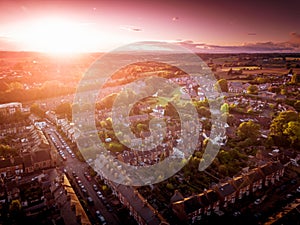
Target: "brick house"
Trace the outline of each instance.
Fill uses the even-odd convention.
[[[248,196],[250,193],[250,184],[249,180],[245,177],[244,176],[240,176],[232,179],[231,183],[235,188],[237,190],[236,193],[236,198],[238,199],[242,199],[244,195]]]
[[[229,203],[234,203],[236,198],[236,194],[237,190],[235,188],[231,183],[227,182],[226,183],[215,185],[213,188],[218,195],[223,207],[227,207]]]
[[[259,166],[260,171],[264,176],[264,186],[269,186],[270,184],[274,184],[276,180],[279,181],[280,177],[282,177],[284,173],[284,168],[282,164],[278,162],[271,162],[269,163],[264,165],[260,167]]]
[[[179,219],[185,221],[189,220],[191,223],[195,223],[195,221],[201,219],[201,215],[209,215],[213,212],[218,214],[220,207],[226,208],[230,204],[234,203],[238,199],[242,199],[245,195],[247,196],[251,193],[253,193],[262,188],[273,184],[281,178],[284,174],[284,166],[279,162],[270,162],[243,174],[228,181],[224,183],[214,185],[211,189],[200,194],[185,198],[175,198],[172,200],[179,200],[171,202],[172,209]]]
[[[204,215],[209,215],[213,212],[219,211],[220,200],[219,199],[218,195],[215,191],[210,189],[200,194],[196,195],[173,202],[171,202],[172,209],[173,211],[177,216],[180,220],[189,220],[193,222],[197,219],[199,219]]]
[[[33,165],[35,170],[43,169],[51,167],[51,157],[49,151],[45,150],[40,150],[32,153]]]
[[[23,173],[23,161],[21,157],[10,157],[12,158],[5,159],[0,161],[0,175],[7,178],[11,177],[15,175],[19,175]]]
[[[25,154],[23,156],[24,172],[26,173],[30,173],[34,172],[34,167],[31,154],[29,153]]]
[[[255,192],[259,189],[262,189],[263,184],[263,180],[264,178],[262,174],[260,173],[259,169],[255,168],[257,169],[254,169],[248,173],[247,172],[246,176],[249,181],[250,185],[250,192],[254,193]]]

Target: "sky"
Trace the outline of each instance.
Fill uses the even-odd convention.
[[[0,50],[26,51],[65,52],[88,52],[109,51],[122,45],[138,41],[166,41],[181,45],[196,52],[300,52],[300,0],[280,0],[276,1],[260,0],[184,0],[173,1],[169,0],[127,0],[119,1],[84,0],[80,1],[74,0],[67,1],[47,0],[0,0]]]

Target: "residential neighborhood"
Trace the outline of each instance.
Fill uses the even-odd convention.
[[[300,225],[300,9],[300,0],[269,1],[255,0],[175,0],[0,0],[0,225],[219,225]]]
[[[33,88],[29,84],[21,83],[26,88],[21,90],[22,96],[13,97],[16,90],[1,90],[14,101],[7,102],[2,98],[0,108],[0,155],[1,159],[0,170],[1,179],[0,196],[0,224],[21,224],[22,222],[38,224],[195,224],[211,224],[223,222],[235,224],[280,224],[280,221],[294,221],[299,218],[300,186],[299,175],[300,171],[299,132],[299,69],[296,65],[297,61],[290,61],[294,68],[274,70],[271,64],[285,66],[276,54],[269,54],[269,61],[262,61],[265,55],[232,56],[226,55],[226,62],[221,63],[225,55],[201,55],[211,69],[215,68],[215,84],[199,84],[196,80],[177,68],[153,63],[136,63],[133,68],[126,67],[116,73],[99,95],[93,108],[94,113],[89,113],[91,106],[74,102],[77,93],[71,89],[31,99],[27,92]],[[171,176],[161,179],[166,173],[160,170],[158,182],[154,182],[156,173],[146,178],[148,184],[136,186],[131,184],[129,178],[126,185],[109,178],[108,173],[113,177],[126,177],[126,166],[134,168],[154,166],[169,158],[180,161],[183,166]],[[156,69],[166,81],[178,88],[166,94],[155,90],[156,85],[153,79],[146,77]],[[90,136],[95,131],[107,152],[93,148]],[[133,103],[129,102],[135,95],[141,94],[145,86],[149,95]],[[182,122],[182,118],[190,118],[192,106],[199,117]],[[83,130],[79,124],[94,124],[95,130]],[[208,146],[219,147],[215,157],[207,150]],[[13,79],[13,73],[9,73],[1,78],[6,83]],[[119,99],[118,93],[123,95],[117,109],[113,109],[113,102]],[[125,86],[139,77],[139,86]],[[262,66],[251,69],[246,65],[248,61]],[[131,105],[128,118],[120,113],[127,109]],[[79,81],[72,80],[63,84],[67,86]],[[163,119],[165,126],[153,123]],[[119,140],[121,132],[125,133],[123,142]],[[199,170],[199,165],[208,165],[204,170]],[[34,77],[34,72],[25,70],[24,74],[31,73]],[[49,61],[45,58],[43,62],[46,66]],[[217,89],[219,94],[210,96]],[[186,150],[193,148],[192,155]],[[164,127],[166,132],[162,134]],[[181,113],[176,112],[179,108]]]

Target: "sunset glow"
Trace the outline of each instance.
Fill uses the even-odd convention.
[[[89,28],[88,24],[73,23],[74,22],[59,18],[48,18],[37,21],[38,22],[33,22],[31,26],[23,28],[17,33],[17,37],[24,46],[26,48],[44,52],[53,53],[64,53],[83,52],[87,51],[92,50],[95,39],[93,33]],[[99,35],[96,39],[99,40]]]
[[[135,0],[125,1],[97,1],[93,0],[81,1],[39,1],[21,0],[17,2],[13,1],[3,0],[0,4],[1,11],[0,16],[0,50],[27,51],[39,51],[57,53],[109,51],[122,45],[138,41],[166,41],[179,44],[197,52],[298,52],[300,48],[300,38],[298,5],[297,1],[292,0],[270,4],[266,1],[259,1],[251,2],[212,0],[186,1],[139,1]]]

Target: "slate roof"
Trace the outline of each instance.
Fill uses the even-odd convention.
[[[171,197],[170,201],[171,203],[183,200],[184,198],[182,194],[177,190],[175,190],[175,192],[173,196]]]
[[[235,187],[229,183],[223,183],[225,184],[221,184],[220,186],[218,185],[216,189],[216,190],[220,196],[222,198],[223,198],[232,194],[236,191]]]
[[[259,172],[257,169],[253,169],[255,170],[250,171],[247,175],[248,178],[251,183],[253,183],[264,178],[262,174],[260,173]]]
[[[213,204],[219,200],[218,196],[216,192],[212,190],[208,190],[207,192],[206,190],[206,194],[205,192],[208,202],[210,203],[208,204]]]
[[[149,205],[145,205],[141,198],[140,199],[139,194],[134,193],[134,189],[132,187],[126,186],[119,184],[118,186],[117,184],[117,189],[126,199],[128,201],[130,206],[134,208],[134,209],[141,218],[149,225],[158,225],[162,222],[154,212],[154,209],[151,209]]]
[[[9,159],[0,160],[0,168],[4,168],[9,167],[21,165],[23,164],[23,161],[21,157],[17,156],[17,157],[12,158],[14,159],[7,158]]]
[[[38,150],[40,151],[35,151],[33,154],[33,161],[36,162],[41,162],[49,160],[51,160],[50,153],[46,150]]]
[[[0,163],[0,168],[2,168],[11,167],[12,165],[10,159],[3,159],[5,160],[1,160]]]
[[[249,185],[250,185],[249,180],[247,179],[243,176],[238,176],[240,177],[233,178],[232,182],[235,187],[237,190],[245,187]]]
[[[23,161],[25,169],[26,167],[30,167],[34,165],[33,164],[31,154],[27,153],[29,154],[24,154],[23,157]]]
[[[14,157],[14,163],[12,164],[16,165],[19,165],[23,163],[23,161],[22,157],[18,156],[16,157]]]
[[[208,207],[210,203],[210,202],[207,197],[204,193],[200,193],[202,194],[198,195],[198,198],[202,205],[206,207]]]
[[[265,176],[267,176],[273,173],[282,169],[283,167],[283,165],[281,163],[277,162],[273,162],[271,163],[265,164],[264,166],[260,167],[260,169]]]
[[[197,197],[199,196],[193,196],[189,198],[184,201],[184,207],[186,214],[189,214],[203,207],[203,204],[198,200],[201,200]]]

